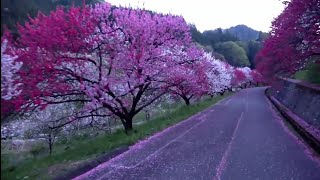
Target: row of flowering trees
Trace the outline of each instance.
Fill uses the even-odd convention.
[[[215,59],[192,43],[189,27],[182,17],[178,16],[151,13],[142,9],[118,8],[112,7],[108,2],[93,6],[73,7],[68,10],[60,8],[46,16],[41,13],[36,17],[18,28],[20,36],[16,41],[12,39],[10,33],[6,33],[2,39],[3,48],[1,50],[2,55],[1,65],[10,66],[1,76],[7,78],[5,89],[1,89],[1,104],[5,107],[14,107],[15,111],[26,112],[36,109],[44,109],[49,105],[73,103],[80,107],[71,114],[64,123],[60,123],[57,128],[80,119],[97,117],[101,118],[110,116],[117,117],[122,123],[127,133],[131,130],[133,117],[147,107],[154,103],[161,97],[168,94],[181,97],[188,105],[191,98],[208,94],[221,93],[233,87],[240,87],[247,83],[259,79],[259,74],[247,68],[235,68],[221,61]],[[2,111],[9,109],[4,107]]]
[[[286,7],[282,13],[273,21],[269,38],[265,41],[262,49],[258,54],[256,58],[258,65],[257,69],[264,76],[266,81],[271,81],[278,76],[290,76],[303,68],[308,64],[313,62],[320,63],[320,0],[291,0],[290,2],[286,1]]]

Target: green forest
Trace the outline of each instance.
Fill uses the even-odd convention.
[[[218,28],[214,30],[207,30],[202,33],[197,29],[195,25],[191,25],[191,30],[192,36],[194,41],[198,43],[205,48],[208,52],[212,52],[213,55],[217,58],[226,61],[230,64],[234,66],[241,67],[248,66],[254,69],[256,62],[254,62],[255,56],[262,46],[263,40],[267,38],[268,34],[264,32],[254,30],[246,25],[239,25],[226,29]]]

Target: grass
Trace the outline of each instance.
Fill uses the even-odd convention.
[[[231,92],[223,96],[218,96],[206,99],[198,103],[187,106],[181,104],[176,106],[146,122],[138,126],[134,127],[135,132],[130,135],[126,135],[122,129],[117,130],[116,132],[95,137],[96,138],[77,138],[67,144],[57,143],[53,155],[40,157],[27,155],[28,154],[20,154],[20,156],[28,157],[18,162],[17,154],[7,153],[1,155],[1,179],[22,179],[27,177],[29,179],[51,179],[55,176],[66,172],[72,168],[74,163],[80,163],[89,160],[123,145],[131,145],[153,134],[177,123],[201,111],[222,99],[231,94]]]
[[[311,63],[303,70],[299,71],[295,73],[294,78],[297,79],[313,83],[318,84],[320,84],[320,64],[318,63]]]
[[[309,71],[305,70],[301,70],[301,71],[296,72],[294,76],[295,79],[303,80],[307,80],[307,72]]]

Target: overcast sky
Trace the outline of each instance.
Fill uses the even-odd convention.
[[[195,24],[200,31],[214,29],[220,27],[224,29],[240,24],[244,24],[254,29],[261,31],[269,32],[272,20],[280,14],[284,7],[280,0],[105,0],[112,4],[117,5],[136,7],[143,7],[147,9],[159,12],[176,14],[177,15],[181,15],[185,18],[187,22]]]

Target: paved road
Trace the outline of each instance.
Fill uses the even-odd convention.
[[[181,123],[153,136],[148,139],[133,146],[126,152],[88,172],[74,179],[125,180],[130,180],[159,179],[168,180],[172,179],[183,180],[192,179],[199,180],[203,179],[230,180],[308,180],[320,180],[320,162],[319,157],[314,156],[304,143],[302,142],[284,125],[282,120],[272,108],[270,103],[264,95],[264,88],[252,88],[241,91]]]

